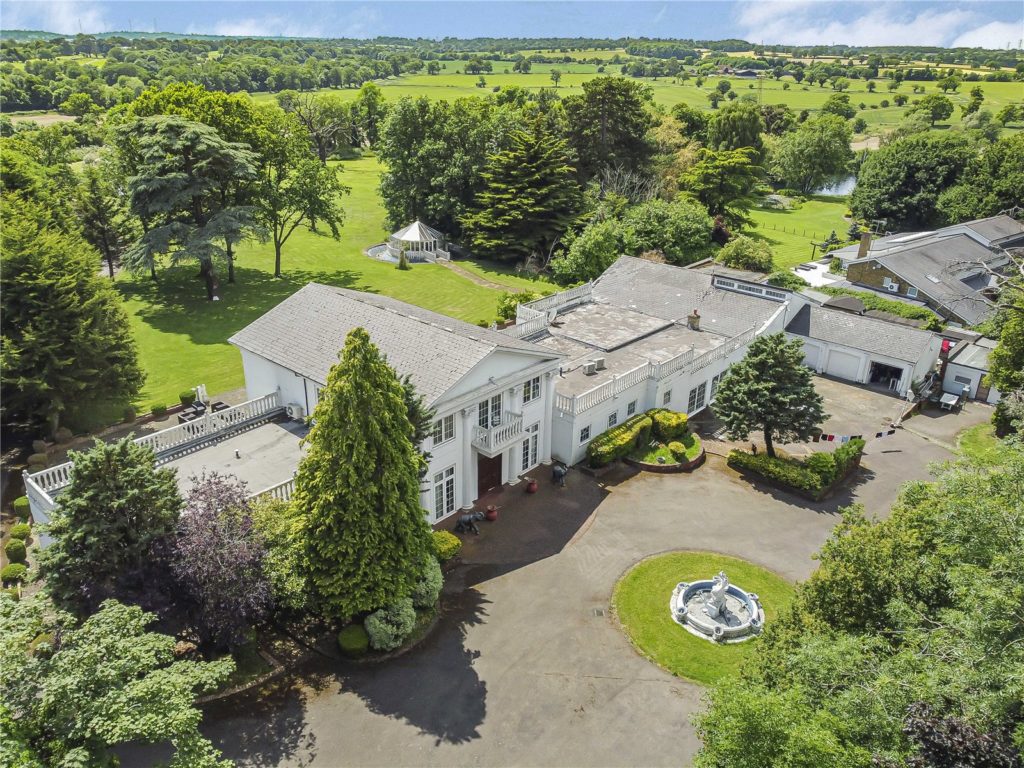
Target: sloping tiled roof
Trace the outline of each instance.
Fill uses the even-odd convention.
[[[877,257],[876,261],[926,294],[970,325],[978,324],[994,311],[992,304],[979,293],[976,286],[957,276],[972,267],[976,273],[980,266],[1001,258],[968,236],[961,234],[923,243],[888,255]]]
[[[665,320],[682,321],[696,308],[700,313],[702,330],[733,336],[768,320],[781,306],[777,302],[714,287],[711,274],[622,255],[593,284],[593,297],[595,301],[611,304]]]
[[[994,216],[966,223],[965,226],[990,242],[997,245],[1007,240],[1014,242],[1020,239],[1024,240],[1024,224],[1004,214]]]
[[[229,338],[229,342],[321,384],[325,383],[330,369],[337,361],[347,333],[358,327],[365,328],[373,341],[400,375],[410,374],[419,392],[428,403],[434,403],[489,354],[500,349],[530,354],[552,359],[559,355],[543,347],[386,297],[314,283],[310,283]]]
[[[917,362],[935,338],[933,333],[839,310],[805,305],[788,324],[786,330],[792,334],[831,343],[839,344],[913,363]]]

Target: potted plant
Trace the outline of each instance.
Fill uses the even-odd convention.
[[[526,485],[526,492],[531,494],[538,492],[538,484],[536,479],[531,477],[525,477]]]
[[[488,505],[485,513],[485,517],[488,521],[493,522],[497,520],[498,516],[498,508],[494,505]]]

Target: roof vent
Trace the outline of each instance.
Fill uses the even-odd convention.
[[[597,370],[595,362],[589,362],[589,361],[583,364],[583,373],[588,376],[595,375]]]
[[[597,371],[606,370],[606,360],[604,357],[594,358],[593,362]]]

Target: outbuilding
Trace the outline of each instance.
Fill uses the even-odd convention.
[[[819,373],[848,381],[878,387],[905,397],[914,382],[924,379],[935,367],[941,347],[941,339],[931,332],[835,309],[806,305],[800,309],[786,327],[787,336],[803,341],[806,365]]]
[[[984,337],[972,342],[962,342],[950,351],[943,377],[943,391],[952,394],[965,394],[969,398],[993,404],[999,401],[1001,394],[997,389],[986,384],[985,378],[989,370],[989,354],[995,346],[995,342]]]

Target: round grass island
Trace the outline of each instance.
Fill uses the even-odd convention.
[[[766,624],[770,624],[793,596],[794,587],[777,574],[744,560],[711,552],[679,551],[652,556],[639,562],[623,575],[613,591],[612,605],[619,622],[630,641],[641,654],[674,675],[703,684],[709,684],[736,673],[740,665],[754,650],[758,642],[756,638],[740,643],[723,644],[692,634],[674,621],[669,606],[673,590],[678,582],[694,582],[724,571],[732,582],[758,595],[765,612]]]

